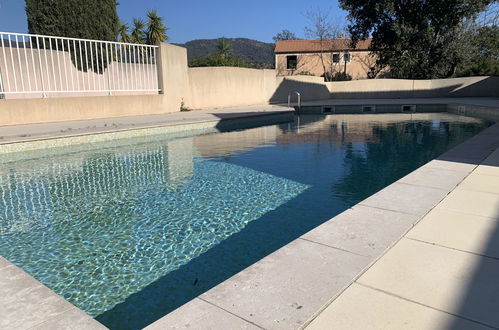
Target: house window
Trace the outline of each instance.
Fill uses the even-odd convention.
[[[333,64],[334,63],[339,63],[340,61],[340,54],[338,53],[336,53],[332,55]]]
[[[346,52],[345,52],[343,56],[344,56],[344,62],[350,62],[350,53]]]
[[[286,57],[287,63],[287,69],[290,70],[296,70],[297,68],[297,56],[288,56]]]

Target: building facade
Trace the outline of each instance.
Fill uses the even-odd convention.
[[[370,53],[369,48],[371,43],[371,39],[362,40],[358,42],[355,48],[351,47],[351,39],[342,37],[335,39],[313,40],[284,40],[276,42],[275,53],[275,59],[277,76],[306,75],[323,76],[326,74],[333,76],[338,73],[347,73],[354,79],[363,79],[368,78],[369,69],[376,62],[376,57]]]

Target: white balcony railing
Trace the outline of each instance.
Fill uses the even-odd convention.
[[[155,94],[159,92],[158,83],[158,71],[157,58],[158,46],[61,37],[15,33],[0,32],[0,98],[26,98],[68,96],[103,95],[148,94]]]

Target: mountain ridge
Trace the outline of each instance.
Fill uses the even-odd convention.
[[[248,62],[252,63],[254,67],[261,68],[274,68],[274,43],[267,43],[252,39],[244,38],[225,38],[231,46],[233,54]],[[216,39],[195,39],[182,44],[180,43],[173,43],[176,45],[187,48],[188,59],[189,61],[200,56],[205,56],[216,51],[217,49],[218,38]]]

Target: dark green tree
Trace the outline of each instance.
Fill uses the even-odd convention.
[[[285,29],[280,32],[276,34],[273,38],[274,42],[276,42],[282,40],[297,40],[298,38],[295,33],[292,32],[286,29]]]
[[[449,77],[453,75],[462,59],[457,42],[462,31],[462,26],[467,20],[472,19],[489,5],[494,0],[339,0],[341,7],[349,12],[350,25],[349,30],[352,36],[353,42],[372,36],[371,50],[378,56],[376,63],[377,70],[388,67],[391,75],[396,78],[424,79]]]
[[[247,68],[251,67],[251,64],[232,54],[232,49],[231,45],[226,38],[223,37],[218,39],[217,47],[217,51],[214,52],[206,56],[200,56],[190,61],[189,64],[190,67],[199,67],[222,66],[245,67]]]
[[[28,22],[28,27],[29,33],[47,35],[66,37],[112,41],[116,41],[119,25],[119,20],[116,8],[117,4],[116,0],[26,0],[26,11]]]
[[[111,41],[116,41],[118,34],[120,25],[116,8],[117,4],[116,0],[26,0],[26,12],[27,16],[29,33],[35,34],[65,37]],[[70,52],[72,61],[79,70],[88,71],[87,61],[82,61],[79,54],[85,50],[83,42],[80,50],[80,43],[69,44],[69,43],[62,44],[59,40],[57,46],[55,40],[46,38],[38,39],[39,47],[50,49],[61,48],[65,45],[65,50]],[[99,73],[103,73],[108,64],[106,56],[102,55],[100,49],[97,50],[89,55],[93,58],[94,66],[92,70]],[[31,41],[36,44],[36,38]]]
[[[146,42],[146,37],[145,26],[146,26],[143,20],[138,18],[134,18],[133,21],[133,28],[131,32],[130,37],[131,43],[142,44]]]
[[[147,44],[156,45],[160,43],[168,40],[168,36],[166,35],[167,27],[165,26],[164,19],[158,15],[155,10],[150,10],[147,14],[147,19],[146,28],[147,26],[146,34],[146,38]]]
[[[230,44],[227,40],[226,38],[222,37],[223,38],[219,38],[217,44],[217,53],[222,59],[226,59],[230,57],[232,52],[232,48]]]
[[[131,41],[131,37],[129,33],[129,28],[128,24],[124,23],[125,22],[120,21],[118,32],[119,41],[125,43],[130,43]]]
[[[467,56],[463,56],[463,62],[458,68],[455,75],[459,77],[464,76],[499,76],[499,28],[496,24],[489,26],[483,26],[476,29],[472,29],[465,34],[463,45],[467,45]]]

